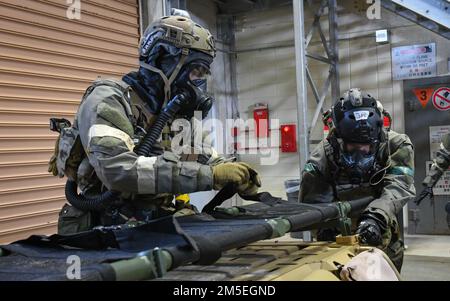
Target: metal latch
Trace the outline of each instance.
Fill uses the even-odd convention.
[[[69,120],[62,118],[50,118],[50,130],[56,132],[60,133],[63,128],[71,127],[71,123]]]

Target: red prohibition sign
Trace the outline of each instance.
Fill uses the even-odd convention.
[[[433,104],[435,108],[441,111],[446,111],[450,109],[450,88],[445,87],[441,87],[435,91],[432,97]]]

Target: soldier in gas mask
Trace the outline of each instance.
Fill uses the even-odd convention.
[[[347,201],[367,196],[374,196],[374,200],[363,212],[357,221],[357,233],[362,243],[381,248],[386,252],[400,271],[403,259],[403,243],[400,239],[400,231],[396,215],[402,212],[402,207],[410,200],[415,198],[414,177],[414,156],[413,145],[407,136],[383,128],[383,116],[389,116],[380,103],[368,94],[364,93],[359,89],[350,89],[335,104],[326,116],[324,120],[330,119],[332,128],[327,138],[320,143],[312,153],[303,171],[299,198],[301,202],[310,203],[324,203],[336,201]],[[336,229],[321,229],[318,233],[318,240],[333,240],[337,233]]]
[[[154,141],[161,136],[162,128],[170,118],[181,117],[189,119],[199,110],[204,118],[211,108],[214,99],[206,93],[206,76],[210,71],[210,66],[215,56],[215,47],[213,38],[208,30],[195,23],[186,15],[164,17],[149,26],[142,37],[139,49],[139,71],[126,74],[121,80],[98,79],[86,90],[73,124],[54,119],[54,128],[60,132],[54,155],[50,161],[49,170],[55,175],[67,177],[66,196],[70,204],[66,204],[60,213],[58,228],[60,235],[88,230],[100,225],[114,225],[137,221],[145,221],[176,213],[178,209],[172,204],[174,195],[222,188],[232,182],[240,194],[255,194],[260,184],[258,173],[245,163],[225,162],[213,151],[196,156],[187,161]]]
[[[415,203],[419,206],[424,199],[428,197],[433,199],[433,188],[437,183],[450,166],[450,133],[446,133],[442,138],[440,148],[437,152],[436,157],[433,161],[433,163],[427,175],[421,184],[424,188]],[[450,229],[450,202],[448,202],[445,207],[447,214],[447,224]]]

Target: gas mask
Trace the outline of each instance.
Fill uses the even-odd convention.
[[[341,166],[346,173],[347,173],[353,183],[354,182],[359,183],[364,181],[368,181],[375,170],[376,156],[375,152],[371,151],[367,153],[359,150],[352,150],[351,152],[347,151],[342,151],[341,154],[341,161],[340,159]]]
[[[185,68],[181,73],[179,77],[174,84],[174,95],[179,94],[185,94],[189,100],[181,109],[177,115],[182,118],[191,119],[194,115],[195,111],[200,111],[202,114],[202,119],[206,118],[213,104],[214,100],[206,91],[207,87],[207,81],[206,77],[209,72],[208,69],[204,65],[196,63],[192,63]]]

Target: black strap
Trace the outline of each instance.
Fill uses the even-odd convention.
[[[237,192],[237,187],[235,184],[229,183],[223,189],[219,191],[211,201],[203,208],[202,213],[206,213],[209,214],[213,212],[216,207],[221,205],[224,202],[234,196]],[[262,192],[255,195],[248,196],[244,195],[239,196],[245,200],[250,201],[261,202],[270,206],[275,204],[282,200],[281,198],[275,197],[270,194],[271,193],[266,192]]]
[[[237,187],[234,183],[229,183],[217,193],[211,201],[203,208],[202,213],[211,213],[214,211],[215,207],[219,206],[224,202],[234,196],[237,192]]]
[[[194,240],[183,230],[174,216],[169,216],[154,220],[137,227],[123,225],[104,227],[101,228],[69,235],[60,235],[56,234],[49,236],[45,236],[33,235],[27,239],[14,242],[21,244],[42,247],[64,249],[68,247],[89,250],[105,250],[111,248],[133,253],[169,245],[174,245],[185,248],[190,248],[196,250],[196,245]]]
[[[280,202],[281,201],[286,202],[281,199],[282,198],[272,196],[269,192],[262,192],[255,195],[249,196],[240,196],[244,199],[248,201],[251,201],[260,202],[270,206],[272,206]]]
[[[47,237],[38,235],[33,235],[26,239],[15,242],[15,243],[32,245],[40,247],[63,248],[66,246],[83,249],[98,250],[102,250],[110,248],[117,248],[118,246],[115,238],[113,233],[109,231],[91,230],[91,231],[76,233],[78,234],[66,235],[61,235],[55,234]]]

